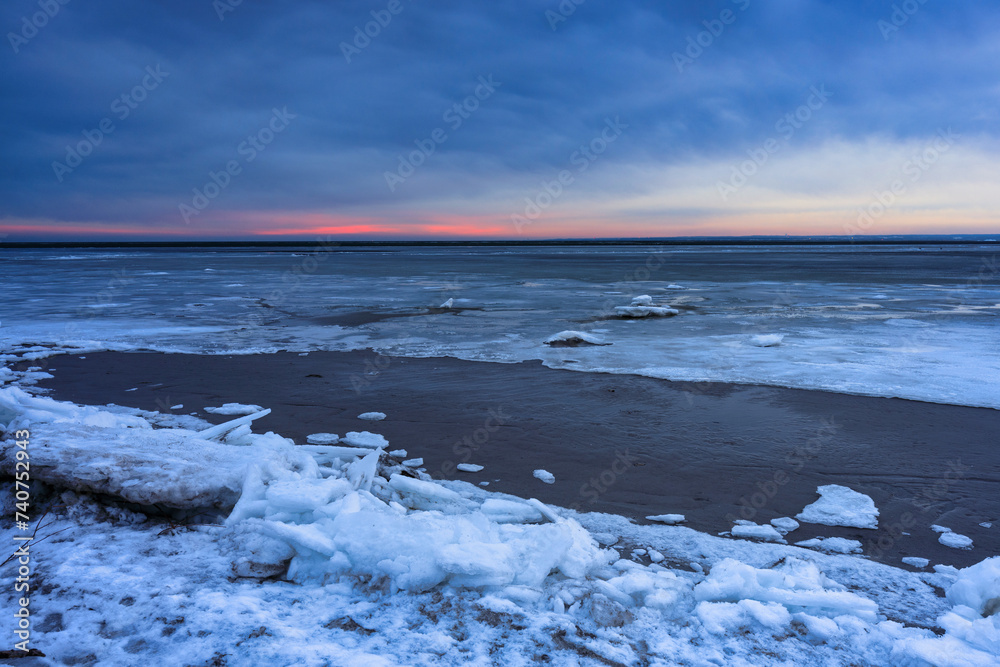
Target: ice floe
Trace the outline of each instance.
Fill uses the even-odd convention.
[[[934,531],[939,533],[938,542],[949,547],[959,549],[973,549],[973,540],[967,536],[956,533],[950,528],[938,525],[932,525],[931,528]]]
[[[873,500],[868,496],[841,485],[825,485],[817,488],[820,499],[805,507],[795,518],[806,523],[873,529],[877,529],[879,512]]]
[[[548,338],[543,342],[548,345],[555,346],[565,346],[569,347],[573,346],[588,345],[602,346],[611,344],[596,336],[583,332],[578,331],[566,330],[553,335]]]
[[[617,317],[626,318],[665,317],[679,314],[680,311],[671,307],[654,305],[653,298],[649,295],[641,295],[633,298],[629,306],[617,306],[614,310]]]
[[[809,548],[814,548],[824,552],[849,554],[862,552],[862,543],[856,540],[838,537],[818,537],[808,540],[801,541],[794,543],[798,546]]]
[[[533,471],[533,476],[543,482],[547,484],[553,484],[555,481],[555,477],[552,473],[547,471],[543,469],[537,469]]]
[[[219,407],[204,407],[205,412],[223,415],[247,415],[262,411],[262,407],[257,405],[234,403],[226,403]]]

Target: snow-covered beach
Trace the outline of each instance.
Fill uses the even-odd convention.
[[[222,272],[229,285],[243,284],[239,259],[221,270],[184,269],[181,286],[206,281],[198,298],[179,292],[153,319],[172,311],[172,323],[150,327],[145,283],[120,285],[122,299],[70,318],[50,304],[31,322],[4,317],[0,422],[3,426],[4,534],[8,542],[38,527],[29,556],[31,645],[47,657],[18,659],[10,664],[359,665],[394,664],[992,665],[1000,658],[1000,560],[996,556],[997,410],[995,387],[978,386],[975,400],[950,401],[994,362],[989,354],[924,387],[930,338],[912,332],[939,327],[972,339],[990,328],[989,287],[975,286],[967,308],[882,321],[901,384],[839,393],[814,389],[862,379],[863,364],[839,366],[844,351],[872,354],[850,337],[816,346],[840,380],[786,353],[806,331],[795,322],[818,316],[795,305],[764,326],[744,325],[736,348],[719,328],[699,342],[727,355],[698,378],[680,371],[673,383],[639,366],[614,366],[646,338],[645,362],[671,358],[661,337],[696,312],[676,275],[618,290],[609,309],[581,310],[563,285],[521,314],[455,295],[444,310],[439,296],[466,289],[437,275],[424,311],[396,312],[360,295],[341,297],[339,325],[309,320],[289,295],[272,320],[249,323],[203,312]],[[31,522],[25,531],[15,524],[18,450],[31,459]],[[729,285],[722,306],[704,306],[704,327],[726,327],[751,287]],[[19,609],[17,553],[0,573],[6,608]],[[492,360],[486,338],[501,323],[520,333]],[[252,339],[251,354],[225,354],[228,344]],[[103,261],[92,256],[79,275],[90,281]],[[405,321],[420,333],[381,338]],[[39,309],[16,287],[14,305]],[[889,398],[924,392],[933,403]],[[783,382],[769,381],[771,370],[784,366]],[[683,337],[670,340],[670,349],[689,350]],[[461,346],[450,336],[477,331]]]
[[[267,410],[212,426],[198,417],[119,407],[80,407],[24,392],[15,383],[0,390],[0,405],[10,433],[28,441],[35,476],[55,485],[36,488],[40,528],[30,550],[34,643],[47,655],[36,664],[263,664],[615,664],[822,664],[991,665],[998,659],[996,599],[1000,593],[1000,559],[990,558],[970,567],[899,568],[855,556],[762,541],[716,537],[680,525],[638,525],[612,514],[583,513],[487,490],[466,481],[433,480],[423,469],[401,462],[403,443],[363,431],[346,438],[356,446],[303,445],[247,426]],[[822,516],[763,523],[776,535],[827,533],[824,524],[856,525],[858,513],[877,513],[869,498],[843,487],[824,487]],[[10,471],[16,448],[6,447],[3,467]]]

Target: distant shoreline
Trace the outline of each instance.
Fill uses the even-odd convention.
[[[414,247],[489,247],[646,246],[763,246],[880,245],[903,246],[948,245],[1000,245],[1000,235],[970,235],[933,236],[903,235],[862,237],[840,236],[765,236],[570,239],[510,240],[347,240],[215,241],[20,241],[0,242],[0,249],[132,248],[313,248]]]

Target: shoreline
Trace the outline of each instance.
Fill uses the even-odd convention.
[[[424,458],[426,471],[436,478],[490,483],[486,488],[565,507],[622,515],[644,524],[646,514],[685,513],[687,526],[713,535],[729,529],[735,517],[765,523],[772,518],[794,515],[816,499],[816,486],[839,483],[871,496],[881,512],[878,531],[805,524],[785,537],[790,544],[818,536],[860,539],[866,555],[898,567],[904,555],[964,567],[1000,551],[1000,526],[988,529],[977,524],[1000,520],[1000,501],[991,490],[1000,479],[1000,469],[990,445],[1000,439],[1000,414],[992,409],[764,386],[698,383],[699,393],[688,392],[695,384],[632,376],[549,369],[538,362],[499,364],[443,358],[386,357],[370,351],[286,353],[227,357],[139,352],[104,352],[50,357],[45,362],[55,377],[37,383],[56,399],[94,405],[111,403],[167,413],[173,404],[216,424],[229,418],[204,412],[202,408],[230,402],[257,404],[273,411],[254,425],[257,432],[272,430],[301,444],[309,433],[369,430],[387,436],[391,449],[406,449],[410,458]],[[955,550],[939,544],[930,524],[942,524],[975,540],[973,550]],[[388,413],[385,421],[361,421],[356,415],[372,410]],[[465,461],[486,466],[480,473],[457,472],[454,466]],[[547,485],[531,475],[536,468],[553,472],[556,482]]]

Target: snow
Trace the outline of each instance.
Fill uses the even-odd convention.
[[[551,473],[543,469],[537,469],[533,471],[533,476],[538,479],[547,484],[553,484],[555,481],[555,476]]]
[[[322,445],[330,445],[335,444],[341,440],[338,434],[330,433],[315,433],[306,436],[306,441],[311,444]]]
[[[377,448],[384,448],[388,446],[388,441],[381,435],[366,431],[358,432],[352,432],[347,433],[341,440],[345,444],[356,447]]]
[[[953,605],[960,605],[970,608],[982,616],[996,615],[1000,608],[1000,556],[993,556],[965,569],[960,571],[956,580],[947,591],[946,596]]]
[[[808,548],[812,548],[827,552],[834,553],[849,554],[862,552],[862,543],[856,540],[838,537],[817,537],[812,539],[794,543],[798,546]]]
[[[785,336],[782,334],[760,334],[758,335],[754,335],[750,337],[750,343],[755,346],[760,347],[771,347],[779,345]]]
[[[652,515],[644,517],[648,520],[671,525],[682,523],[686,521],[685,515],[681,514],[662,514],[660,515]]]
[[[236,403],[226,403],[220,407],[205,407],[204,410],[209,413],[224,415],[247,415],[262,411],[262,406]]]
[[[938,540],[941,544],[952,548],[961,549],[973,549],[973,540],[967,536],[956,533],[950,528],[939,525],[930,525],[931,530],[940,533]]]
[[[366,412],[358,415],[358,419],[373,421],[380,421],[386,419],[386,414],[382,412]]]
[[[584,332],[570,330],[566,330],[551,336],[543,341],[546,345],[564,345],[568,346],[581,345],[592,345],[601,346],[610,344],[598,337]]]
[[[926,568],[929,564],[930,561],[928,559],[919,557],[904,557],[901,559],[904,564],[906,564],[916,568]]]
[[[777,530],[783,534],[786,534],[799,528],[800,525],[798,521],[789,517],[779,517],[774,519],[771,519],[769,523],[774,526]]]
[[[457,470],[464,472],[475,473],[480,471],[484,469],[484,466],[476,464],[465,463],[461,463],[456,465]]]
[[[967,536],[956,533],[950,530],[940,533],[938,540],[940,543],[951,548],[962,549],[973,549],[973,540]]]
[[[653,298],[649,295],[641,295],[633,298],[629,306],[619,306],[614,308],[616,316],[624,318],[665,317],[679,314],[680,311],[670,307],[654,305]]]
[[[1000,557],[966,568],[937,567],[934,574],[907,571],[864,559],[781,544],[717,538],[684,527],[659,523],[638,525],[615,515],[582,514],[456,482],[437,482],[385,456],[385,437],[369,433],[353,434],[351,446],[301,445],[243,423],[218,440],[200,438],[201,419],[79,406],[35,396],[14,386],[0,388],[0,414],[9,453],[12,429],[31,427],[32,473],[62,489],[36,501],[52,506],[51,538],[32,545],[33,555],[45,568],[44,585],[32,591],[33,643],[55,664],[372,664],[691,664],[761,665],[816,664],[993,665],[1000,659]],[[182,499],[178,507],[214,506],[224,519],[180,527],[117,505],[114,497],[153,506],[161,500]],[[627,561],[605,545],[620,542],[650,562]],[[11,600],[15,570],[0,571],[5,607]],[[733,527],[778,535],[777,526],[742,522]],[[0,538],[9,541],[13,528],[4,524]],[[941,599],[929,582],[946,590]]]
[[[804,508],[795,518],[802,522],[835,526],[877,529],[879,512],[871,498],[844,486],[836,485],[825,485],[817,488],[820,499]]]
[[[739,520],[729,532],[735,537],[761,540],[771,542],[784,542],[783,536],[775,527],[766,524],[761,525],[745,520]]]
[[[0,388],[0,413],[10,411],[21,415],[8,429],[20,423],[31,423],[31,479],[78,491],[109,494],[140,505],[154,505],[182,509],[218,508],[231,507],[240,494],[246,467],[253,462],[277,462],[307,464],[313,460],[308,455],[290,449],[290,441],[271,433],[253,436],[251,440],[234,444],[215,441],[189,429],[157,428],[142,417],[57,402],[45,397],[31,397],[18,387]],[[0,470],[13,476],[14,462],[13,449],[0,455]]]
[[[215,425],[203,430],[198,433],[199,437],[207,440],[219,438],[224,436],[228,441],[235,441],[236,437],[240,435],[245,435],[249,433],[249,424],[258,419],[270,414],[271,409],[263,409],[261,411],[231,420],[218,425]]]

